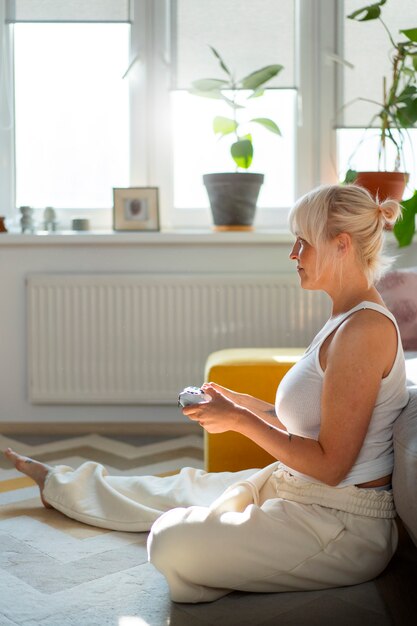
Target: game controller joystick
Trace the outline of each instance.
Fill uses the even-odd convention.
[[[209,401],[211,400],[211,396],[205,393],[201,388],[193,386],[189,386],[184,389],[179,395],[178,400],[178,406],[183,407],[195,404],[198,404]]]

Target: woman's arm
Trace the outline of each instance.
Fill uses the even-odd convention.
[[[337,329],[326,351],[322,401],[322,421],[318,441],[289,434],[272,425],[246,407],[239,406],[208,384],[206,390],[212,397],[212,401],[204,405],[188,407],[189,411],[184,411],[190,418],[199,422],[209,432],[221,432],[233,430],[247,436],[276,458],[295,470],[313,477],[330,485],[337,485],[347,474],[357,458],[365,437],[383,376],[387,374],[392,366],[396,351],[397,335],[395,328],[390,320],[373,311],[363,310],[350,317]]]

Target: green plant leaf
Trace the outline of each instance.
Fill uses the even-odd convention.
[[[355,11],[348,15],[348,19],[353,19],[359,21],[366,21],[376,19],[380,17],[381,9],[380,7],[386,3],[386,0],[381,0],[378,2],[361,8]]]
[[[399,123],[400,127],[405,128],[413,128],[417,121],[417,98],[406,102],[405,106],[398,107],[396,117]]]
[[[234,120],[226,117],[220,116],[216,116],[213,121],[213,129],[215,133],[223,136],[231,133],[235,132],[238,126],[237,122]]]
[[[405,201],[401,202],[403,209],[401,220],[396,223],[393,230],[398,243],[399,247],[409,246],[412,241],[415,231],[415,217],[417,213],[417,189],[411,198]]]
[[[214,91],[216,90],[208,91],[201,91],[192,88],[188,90],[189,93],[196,96],[214,99],[223,99],[223,97],[220,91]]]
[[[212,78],[202,79],[196,80],[191,83],[191,89],[204,93],[204,92],[219,91],[226,88],[230,87],[229,83],[224,80]]]
[[[355,181],[357,177],[357,171],[352,169],[348,169],[345,175],[345,180],[344,178],[343,184],[353,184]]]
[[[282,65],[275,64],[267,66],[248,75],[240,81],[240,88],[245,89],[249,89],[256,90],[262,85],[274,77],[283,69]]]
[[[400,32],[406,36],[406,37],[412,41],[417,42],[417,28],[414,28],[410,29],[400,30]]]
[[[268,130],[276,134],[281,135],[281,132],[279,128],[276,123],[272,120],[268,118],[254,118],[250,120],[250,122],[254,122],[261,125]]]
[[[407,100],[411,101],[417,94],[417,87],[413,85],[407,85],[403,90],[397,97],[398,102],[399,101],[407,101]]]
[[[230,149],[232,157],[239,168],[247,169],[250,167],[253,157],[253,146],[251,141],[247,139],[239,139],[237,142],[233,143]]]
[[[228,75],[232,80],[232,75],[221,56],[214,47],[210,46],[209,46],[212,51],[214,55],[219,61],[221,67]]]
[[[249,99],[251,99],[263,96],[265,92],[266,91],[262,88],[258,88],[260,89],[256,89],[249,97]]]

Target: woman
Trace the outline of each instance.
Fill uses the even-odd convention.
[[[394,201],[375,202],[365,190],[355,186],[327,186],[316,189],[299,200],[290,213],[290,226],[296,238],[290,257],[296,262],[302,288],[325,291],[332,300],[332,315],[298,363],[289,371],[278,388],[275,407],[247,395],[239,394],[209,382],[202,387],[212,400],[184,408],[184,414],[213,434],[233,430],[249,437],[279,460],[262,470],[209,474],[186,467],[175,477],[109,477],[101,465],[87,462],[75,471],[67,467],[51,468],[6,450],[6,454],[17,468],[37,480],[44,503],[80,521],[108,528],[137,531],[151,530],[148,543],[149,559],[166,576],[173,601],[188,602],[214,601],[233,590],[264,592],[315,589],[360,583],[382,572],[397,547],[394,504],[390,484],[393,465],[392,426],[408,399],[404,362],[397,324],[384,305],[373,283],[381,274],[383,230],[398,219],[400,208]]]

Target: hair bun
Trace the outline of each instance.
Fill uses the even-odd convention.
[[[396,221],[397,221],[401,214],[401,208],[400,204],[396,201],[392,199],[388,199],[382,202],[381,202],[379,206],[379,210],[383,217],[385,221],[388,225],[394,225]]]

